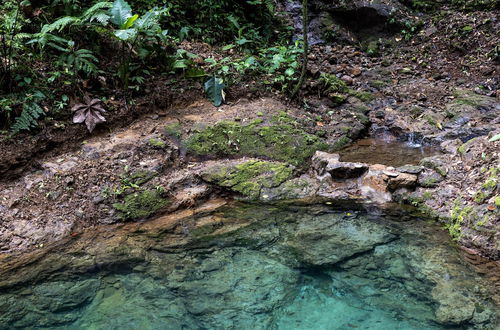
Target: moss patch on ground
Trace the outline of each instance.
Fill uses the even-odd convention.
[[[250,156],[263,157],[286,162],[296,166],[305,166],[310,157],[318,150],[328,150],[328,145],[322,141],[320,137],[308,133],[301,129],[299,124],[289,117],[282,114],[273,118],[269,125],[264,125],[262,120],[256,120],[248,125],[243,125],[237,122],[227,121],[220,122],[213,126],[205,128],[191,136],[187,142],[188,151],[196,155],[213,156],[245,155]]]
[[[117,203],[113,204],[113,207],[120,212],[121,217],[126,220],[134,220],[148,217],[152,215],[169,204],[169,201],[161,196],[161,193],[155,190],[146,190],[144,191],[136,192],[129,195],[125,196],[123,203]]]
[[[284,163],[275,163],[263,161],[252,160],[238,165],[222,166],[211,169],[202,175],[204,180],[217,185],[228,188],[245,196],[251,199],[257,199],[263,187],[268,188],[277,187],[291,177],[293,172],[293,168]]]

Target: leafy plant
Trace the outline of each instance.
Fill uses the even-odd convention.
[[[2,4],[0,10],[0,90],[12,91],[13,74],[12,73],[14,68],[18,62],[17,50],[20,48],[19,31],[21,26],[22,16],[21,12],[24,5],[28,4],[28,1],[16,0],[17,1],[9,0]]]
[[[11,128],[11,133],[16,134],[24,130],[30,130],[38,126],[38,119],[42,117],[45,113],[40,103],[46,98],[45,94],[38,90],[32,90],[25,94],[22,100],[22,111],[20,115],[15,119],[15,122]]]
[[[74,112],[73,123],[85,123],[89,132],[92,132],[97,124],[102,123],[106,121],[102,114],[106,112],[102,105],[101,100],[96,98],[92,99],[88,96],[85,96],[84,99],[85,103],[76,104],[70,111]]]
[[[109,12],[110,21],[115,27],[114,36],[122,42],[122,52],[121,61],[119,69],[119,76],[125,89],[129,87],[130,72],[130,67],[132,55],[137,52],[138,45],[152,39],[158,43],[166,41],[167,35],[167,31],[162,30],[158,20],[168,12],[166,8],[161,9],[155,8],[149,11],[141,17],[137,14],[133,14],[130,6],[125,0],[115,0]]]
[[[205,90],[210,101],[214,104],[214,106],[218,107],[224,102],[225,98],[225,94],[224,90],[225,86],[223,82],[222,78],[218,77],[215,75],[205,82],[204,87]]]

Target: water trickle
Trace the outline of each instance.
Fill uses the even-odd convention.
[[[419,143],[416,136],[410,134],[408,142],[397,141],[392,135],[382,135],[378,138],[367,138],[356,141],[356,143],[345,149],[340,151],[341,161],[350,162],[359,162],[371,164],[380,164],[397,167],[408,164],[413,165],[417,165],[421,159],[441,153],[437,149],[430,146],[424,146]]]

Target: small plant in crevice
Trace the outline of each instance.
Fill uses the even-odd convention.
[[[85,123],[89,132],[93,131],[97,124],[102,123],[107,121],[102,114],[106,112],[102,105],[101,100],[96,98],[92,99],[88,96],[85,96],[84,99],[85,103],[76,104],[76,105],[72,107],[71,111],[74,112],[73,123]]]

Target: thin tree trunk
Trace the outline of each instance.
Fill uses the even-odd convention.
[[[307,70],[308,60],[308,53],[309,49],[308,38],[308,0],[302,0],[302,4],[303,8],[302,7],[303,25],[303,39],[304,45],[303,58],[303,62],[301,74],[299,80],[292,93],[290,98],[294,98],[302,86],[304,82]]]

